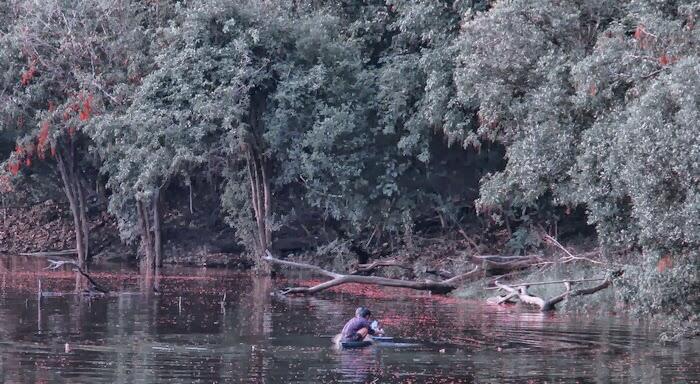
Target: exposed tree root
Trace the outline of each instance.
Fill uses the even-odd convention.
[[[440,281],[422,280],[424,281],[412,281],[370,276],[348,275],[341,274],[329,271],[314,265],[278,259],[273,257],[268,250],[266,257],[262,259],[268,262],[302,269],[306,269],[331,278],[330,280],[311,287],[292,287],[281,290],[282,294],[298,293],[296,294],[312,294],[336,286],[348,283],[368,284],[406,288],[418,290],[426,290],[438,294],[445,294],[450,292],[457,288],[462,280],[477,273],[481,269],[477,267],[466,273],[458,275],[446,280]]]

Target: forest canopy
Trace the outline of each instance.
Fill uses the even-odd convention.
[[[700,7],[697,1],[611,1],[369,0],[362,1],[168,0],[10,0],[0,3],[0,191],[6,201],[36,198],[50,185],[59,186],[70,205],[80,263],[90,258],[89,212],[100,209],[115,218],[123,241],[138,244],[154,265],[162,263],[162,209],[180,204],[183,189],[215,202],[214,216],[231,226],[244,249],[259,259],[285,233],[303,230],[327,241],[343,239],[370,247],[381,233],[407,241],[417,231],[435,227],[443,231],[470,230],[486,237],[507,230],[506,251],[525,252],[540,245],[535,234],[568,227],[569,234],[586,233],[606,254],[623,253],[632,258],[630,297],[650,298],[647,307],[658,311],[680,300],[686,305],[697,306],[700,227]],[[659,267],[659,260],[671,260],[671,272]]]

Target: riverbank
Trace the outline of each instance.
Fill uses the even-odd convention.
[[[442,280],[468,271],[478,264],[484,272],[469,279],[451,295],[458,297],[486,301],[497,294],[492,288],[496,279],[504,283],[541,282],[601,278],[615,270],[625,271],[610,287],[592,295],[572,298],[558,305],[557,311],[596,313],[632,313],[654,318],[664,330],[660,338],[665,341],[675,341],[700,334],[698,322],[700,286],[697,270],[692,270],[692,263],[683,263],[682,258],[673,263],[663,258],[658,262],[643,262],[644,256],[632,254],[598,256],[561,263],[562,249],[542,244],[540,248],[530,251],[537,263],[520,268],[496,271],[482,259],[476,259],[475,255],[504,254],[506,235],[496,236],[494,241],[486,244],[462,231],[430,233],[415,233],[409,238],[374,241],[370,247],[360,247],[347,240],[337,239],[311,249],[289,246],[294,242],[286,240],[284,251],[275,251],[278,256],[291,258],[341,273],[351,273],[356,270],[359,261],[391,260],[394,265],[373,270],[371,275],[407,280]],[[235,234],[228,226],[207,224],[204,217],[186,217],[176,211],[168,211],[165,219],[164,244],[165,264],[229,268],[237,270],[249,270],[255,263],[235,241]],[[8,208],[3,211],[0,235],[0,254],[69,250],[74,247],[72,219],[67,205],[51,201],[23,208]],[[93,263],[112,261],[135,263],[138,250],[135,244],[128,245],[121,240],[115,220],[103,210],[90,215],[91,242],[90,246]],[[596,250],[595,238],[578,237],[563,245],[572,254],[586,254]],[[531,293],[546,299],[561,294],[564,290],[563,284],[533,286]]]

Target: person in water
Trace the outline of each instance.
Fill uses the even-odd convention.
[[[372,314],[370,310],[360,306],[356,311],[356,316],[347,322],[341,332],[341,341],[345,342],[352,341],[362,341],[369,335],[381,334],[383,331],[373,329],[370,321]]]

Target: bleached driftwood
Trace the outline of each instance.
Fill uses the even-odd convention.
[[[562,281],[543,283],[538,284],[564,283],[565,287],[565,291],[558,295],[549,299],[545,299],[528,293],[528,285],[522,284],[512,286],[500,283],[496,280],[495,284],[498,288],[508,293],[497,299],[496,304],[500,304],[515,298],[526,304],[533,305],[539,307],[542,312],[550,311],[554,310],[556,305],[569,297],[581,296],[595,293],[606,288],[612,284],[612,276],[604,279],[591,279],[568,281]],[[591,281],[594,280],[603,280],[603,282],[592,287],[573,290],[571,288],[572,283],[582,281]]]

